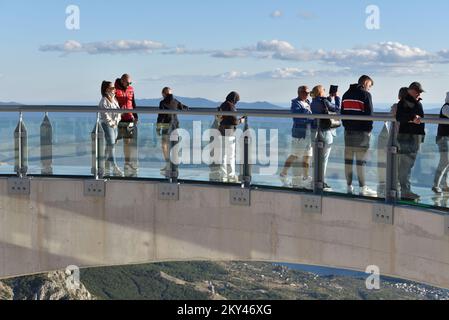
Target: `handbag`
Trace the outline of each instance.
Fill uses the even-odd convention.
[[[342,121],[337,119],[321,119],[320,122],[320,128],[325,131],[327,130],[334,129],[338,128],[342,126]],[[338,113],[329,111],[329,110],[325,102],[323,101],[324,108],[325,110],[324,114],[331,115],[338,115]]]
[[[126,139],[133,139],[135,134],[135,130],[136,128],[134,122],[119,122],[118,127],[118,131],[117,140]]]

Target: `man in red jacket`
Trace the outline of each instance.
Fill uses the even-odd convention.
[[[137,177],[138,166],[137,133],[137,127],[138,115],[135,113],[123,113],[119,127],[119,137],[122,137],[124,141],[124,146],[125,164],[124,168],[125,176],[132,177]],[[125,74],[120,78],[115,81],[116,97],[121,109],[132,110],[136,107],[134,91],[132,84],[130,75]]]

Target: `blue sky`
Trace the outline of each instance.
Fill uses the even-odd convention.
[[[0,0],[0,39],[2,46],[0,53],[0,101],[18,101],[28,103],[97,102],[99,93],[99,86],[102,80],[115,78],[125,72],[132,74],[138,98],[159,97],[161,88],[168,85],[173,87],[176,95],[222,100],[230,90],[238,90],[245,101],[265,101],[285,103],[295,96],[298,85],[339,84],[343,91],[363,73],[371,74],[376,82],[372,92],[376,103],[394,102],[398,88],[417,80],[422,82],[427,91],[423,99],[430,104],[442,102],[449,87],[449,45],[443,40],[448,39],[447,16],[449,5],[448,1],[432,0],[422,2],[374,0],[317,1],[307,0],[249,0],[239,1],[173,0],[169,2],[142,0],[119,1],[113,0],[66,1],[54,0],[26,1],[22,0],[8,1]],[[77,5],[80,9],[80,30],[68,30],[65,26],[67,5]],[[367,6],[374,4],[380,8],[380,30],[368,30],[365,26]]]

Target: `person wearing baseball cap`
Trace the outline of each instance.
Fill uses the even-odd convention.
[[[399,153],[398,160],[400,164],[398,172],[398,176],[401,189],[401,199],[405,200],[416,201],[420,199],[419,195],[411,191],[411,185],[410,181],[412,170],[415,164],[420,145],[424,142],[425,132],[425,124],[421,122],[424,116],[421,94],[425,92],[422,86],[419,82],[413,82],[408,89],[408,94],[399,102],[397,111],[396,118],[399,123],[399,132],[397,140],[399,149]]]

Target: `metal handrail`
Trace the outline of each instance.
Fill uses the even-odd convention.
[[[310,115],[304,114],[297,114],[293,113],[289,110],[263,110],[241,109],[234,112],[219,111],[215,108],[192,108],[188,110],[162,110],[157,107],[138,107],[131,111],[134,113],[155,115],[159,114],[180,115],[215,116],[242,116],[261,118],[303,119],[317,120],[318,119],[336,119],[341,120],[389,122],[397,122],[395,118],[389,113],[375,113],[371,116],[345,115],[334,115],[314,114]],[[130,113],[130,110],[118,109],[101,109],[97,106],[79,106],[49,105],[2,105],[0,108],[0,113],[7,112],[19,112],[30,113],[40,112],[63,113]],[[422,122],[428,124],[445,124],[449,125],[449,120],[439,118],[439,115],[426,115]]]

